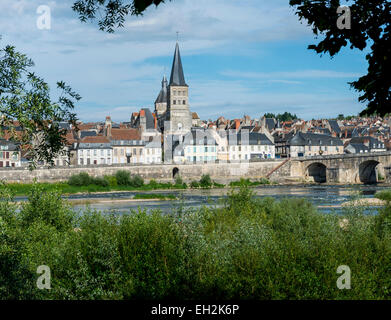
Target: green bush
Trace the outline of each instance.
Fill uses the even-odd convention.
[[[104,178],[100,177],[96,177],[91,180],[92,182],[92,184],[94,184],[98,186],[107,187],[109,186],[109,182]]]
[[[124,274],[124,282],[133,284],[135,294],[132,296],[125,296],[125,298],[159,299],[172,296],[180,297],[179,285],[181,284],[182,273],[185,273],[184,266],[185,261],[184,242],[183,237],[178,227],[169,216],[163,216],[157,212],[149,216],[144,210],[134,215],[123,216],[119,236],[119,251],[123,265],[122,266]]]
[[[175,185],[183,185],[183,180],[180,176],[177,175],[176,179],[175,177]]]
[[[36,222],[43,222],[54,227],[58,230],[68,230],[72,228],[72,222],[74,218],[74,213],[72,210],[70,205],[61,198],[61,194],[57,191],[48,192],[44,191],[43,187],[34,183],[28,196],[28,201],[22,203],[20,212],[21,222],[24,226],[28,226]]]
[[[266,178],[261,178],[259,182],[261,185],[269,185],[270,184],[270,180]]]
[[[212,186],[212,182],[209,174],[205,174],[207,175],[202,175],[202,176],[199,182],[201,187],[204,188],[210,188]]]
[[[192,181],[190,185],[192,189],[193,188],[199,188],[200,186],[199,182],[197,181]]]
[[[130,174],[128,171],[122,170],[118,170],[115,175],[117,182],[117,184],[123,186],[127,186],[131,185],[131,179]]]
[[[91,184],[92,184],[92,180],[88,173],[84,172],[81,172],[81,173],[74,175],[71,176],[68,181],[68,184],[74,186],[87,186]]]
[[[391,202],[391,190],[382,190],[384,191],[380,191],[375,194],[375,197],[379,199],[387,202]]]
[[[110,187],[114,187],[118,185],[117,180],[115,176],[107,175],[105,175],[104,178],[108,183],[108,184]]]
[[[143,178],[138,175],[136,175],[132,177],[130,181],[130,186],[138,188],[143,186],[144,185],[144,181]]]
[[[156,181],[155,179],[151,179],[148,185],[153,189],[157,189],[159,186],[159,185]]]

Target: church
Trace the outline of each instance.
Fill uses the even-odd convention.
[[[192,123],[192,115],[189,108],[189,86],[186,84],[183,69],[178,42],[176,44],[169,83],[164,75],[161,90],[155,102],[155,114],[157,118],[158,127],[163,134],[183,135],[191,131]]]

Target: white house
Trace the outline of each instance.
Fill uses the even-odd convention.
[[[230,132],[227,137],[228,138],[229,160],[234,162],[237,161],[241,162],[244,161],[249,161],[253,159],[275,159],[275,145],[269,139],[265,134],[259,133],[250,132],[243,130],[238,133],[234,132]]]
[[[76,149],[77,165],[90,165],[107,164],[111,165],[113,157],[112,151],[112,147],[107,137],[99,136],[87,136],[80,141],[77,145]]]

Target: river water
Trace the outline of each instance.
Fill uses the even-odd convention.
[[[229,191],[228,189],[212,189],[210,190],[184,190],[178,191],[174,190],[164,191],[160,190],[151,192],[137,192],[145,194],[174,194],[178,196],[180,200],[169,201],[131,200],[136,192],[118,192],[107,194],[80,195],[73,195],[69,196],[69,200],[88,200],[91,204],[78,204],[73,207],[78,210],[84,211],[87,207],[103,212],[108,212],[113,211],[119,214],[124,214],[128,213],[132,210],[145,209],[149,210],[154,209],[159,209],[164,213],[171,212],[178,208],[209,206],[213,206],[218,205],[220,199],[226,196]],[[257,197],[272,197],[277,199],[288,198],[305,198],[316,206],[320,212],[328,213],[333,212],[342,212],[341,204],[353,199],[355,194],[361,192],[361,198],[373,198],[376,192],[390,187],[378,185],[335,186],[327,185],[277,185],[275,186],[260,186],[253,189]],[[377,214],[378,207],[369,207],[364,212],[368,214]]]

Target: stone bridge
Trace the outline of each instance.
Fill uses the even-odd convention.
[[[376,152],[376,153],[350,154],[311,157],[295,158],[290,160],[290,173],[291,177],[301,177],[308,181],[334,183],[362,183],[369,184],[378,182],[379,180],[383,180],[388,183],[391,183],[391,152]]]

